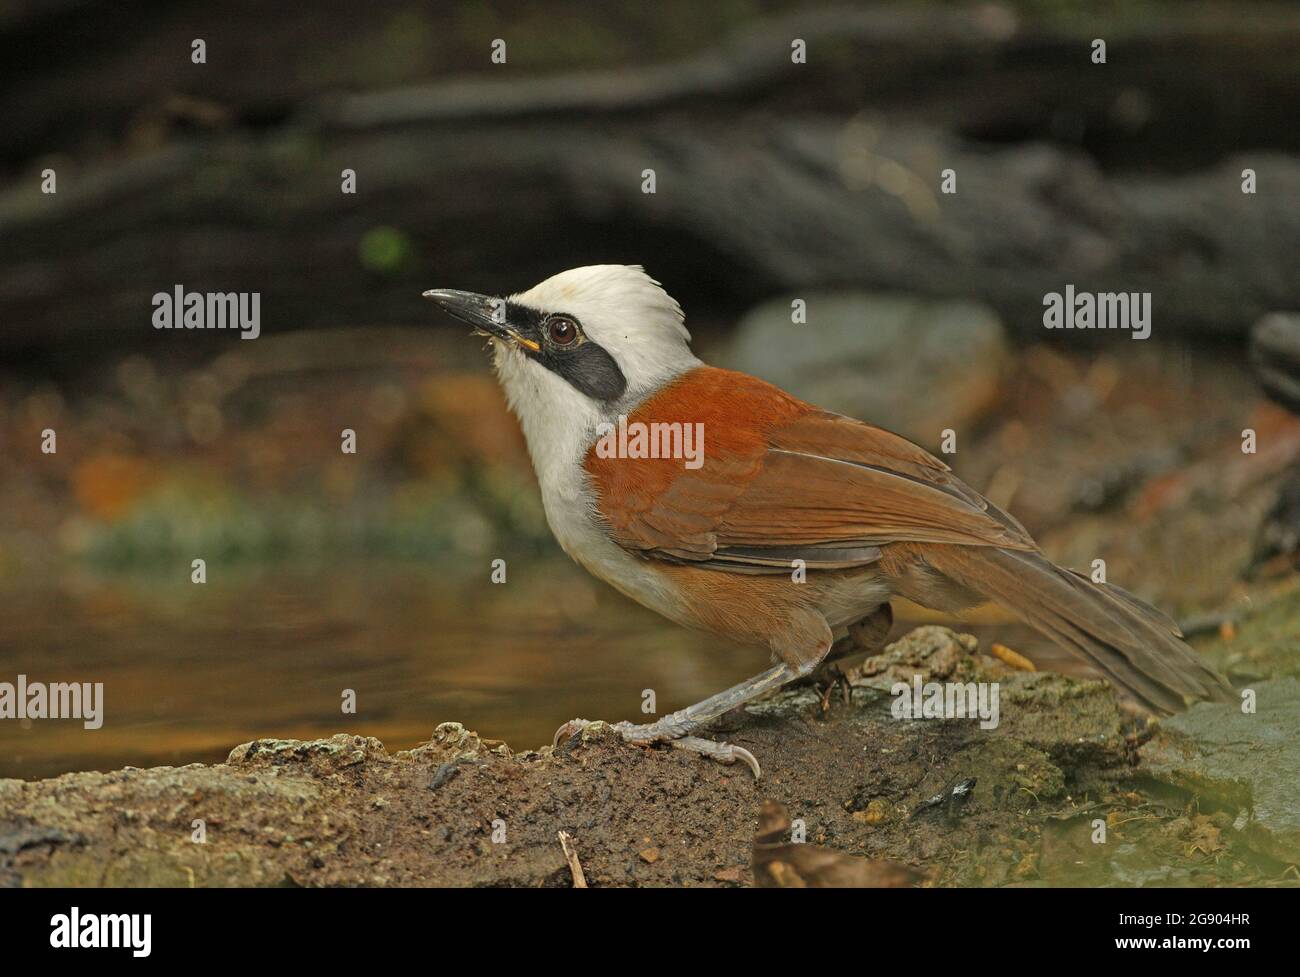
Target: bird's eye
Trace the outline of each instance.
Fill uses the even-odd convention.
[[[572,319],[561,316],[554,316],[549,319],[546,325],[548,338],[554,345],[563,347],[571,345],[578,339],[578,332],[577,323]]]

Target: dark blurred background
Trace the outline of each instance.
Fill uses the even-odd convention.
[[[1300,356],[1300,13],[1294,3],[1070,2],[807,4],[743,0],[721,3],[139,3],[0,1],[0,679],[105,681],[108,719],[97,733],[72,723],[0,724],[0,777],[216,758],[251,737],[361,732],[407,747],[452,718],[524,749],[573,715],[631,716],[645,687],[672,709],[752,672],[762,653],[685,634],[584,576],[551,543],[516,426],[504,409],[480,346],[420,300],[430,286],[512,293],[571,265],[639,262],[683,304],[701,354],[938,448],[943,429],[958,432],[958,473],[1020,516],[1056,560],[1083,568],[1104,557],[1111,578],[1191,621],[1206,653],[1238,676],[1294,673],[1298,658],[1287,627],[1266,647],[1233,644],[1242,610],[1290,600],[1298,505],[1273,509],[1300,452],[1300,424],[1266,398],[1246,356],[1252,328],[1272,323],[1255,364],[1284,387]],[[1042,297],[1071,283],[1080,290],[1152,292],[1153,337],[1045,331]],[[151,328],[153,293],[259,291],[262,336]],[[339,715],[341,690],[357,690],[358,714]],[[1053,666],[1052,651],[1021,634],[1024,649]],[[808,324],[790,324],[792,298],[808,302]],[[488,583],[494,558],[507,560],[508,584]],[[357,431],[357,455],[340,452],[342,429]],[[190,583],[193,559],[207,560],[207,584]],[[942,170],[956,171],[957,193],[939,193]],[[807,64],[791,63],[792,40],[806,41]],[[1258,452],[1241,452],[1244,428],[1258,432]],[[1106,41],[1106,64],[1092,63],[1093,39]],[[356,171],[356,193],[341,193],[343,170]],[[44,430],[57,432],[57,453],[41,452]],[[1257,193],[1242,193],[1243,169],[1255,171]]]

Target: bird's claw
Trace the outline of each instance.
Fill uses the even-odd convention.
[[[731,765],[740,760],[748,766],[756,780],[761,779],[761,768],[755,756],[746,749],[732,744],[688,736],[669,741],[673,748],[699,753],[725,765]]]
[[[551,746],[556,747],[562,742],[566,741],[582,732],[587,726],[591,725],[591,721],[583,719],[573,719],[561,725],[555,732]]]
[[[672,736],[649,727],[624,722],[613,725],[625,742],[632,745],[649,746],[659,743],[666,743],[674,748],[696,753],[710,758],[724,765],[731,765],[741,760],[752,772],[756,780],[761,777],[761,769],[757,760],[751,752],[739,746],[692,736]],[[574,719],[560,726],[554,734],[552,745],[557,746],[579,734],[593,722],[582,719]]]

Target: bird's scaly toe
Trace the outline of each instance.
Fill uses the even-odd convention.
[[[684,737],[670,741],[673,748],[694,752],[711,758],[725,765],[731,765],[738,761],[743,761],[753,773],[755,781],[761,778],[761,768],[755,756],[749,751],[741,747],[724,742],[717,742],[696,737]]]
[[[760,765],[751,752],[741,747],[685,734],[682,728],[683,724],[675,713],[653,724],[637,725],[625,722],[615,726],[628,744],[645,746],[666,743],[676,749],[684,750],[708,757],[726,766],[742,760],[758,779],[761,775]]]
[[[561,725],[556,731],[553,737],[552,747],[555,747],[580,733],[587,727],[592,724],[591,721],[579,718],[571,720]]]

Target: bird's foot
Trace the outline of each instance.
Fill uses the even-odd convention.
[[[677,749],[688,750],[729,765],[739,760],[744,761],[757,779],[761,776],[761,769],[753,754],[743,748],[696,737],[694,733],[766,692],[774,691],[807,672],[780,662],[761,673],[677,712],[662,717],[653,723],[641,725],[624,722],[612,726],[626,742],[639,745],[666,743]],[[592,724],[584,720],[572,720],[557,731],[553,744],[582,732]]]
[[[816,683],[813,688],[820,692],[820,712],[823,719],[829,715],[831,704],[831,698],[836,689],[840,690],[843,703],[847,705],[851,703],[852,686],[847,677],[838,664],[832,663],[821,667],[826,670],[824,680]]]
[[[611,725],[627,744],[645,746],[665,743],[676,749],[694,752],[728,766],[742,760],[757,779],[761,776],[761,768],[753,754],[744,748],[724,742],[718,742],[686,734],[688,729],[676,713],[653,723],[641,725],[624,722]],[[555,733],[552,745],[556,745],[583,732],[592,722],[576,718],[564,724]]]

